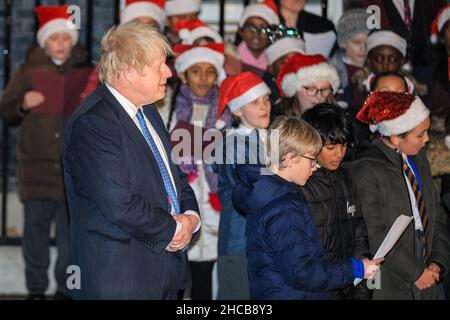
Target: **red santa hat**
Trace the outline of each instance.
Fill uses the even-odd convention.
[[[271,93],[269,88],[262,79],[251,72],[245,72],[233,76],[227,77],[222,83],[219,90],[219,101],[218,120],[216,124],[216,128],[221,129],[224,127],[225,123],[221,118],[227,106],[232,111],[237,110],[260,97]]]
[[[199,46],[187,45],[178,44],[174,46],[174,51],[176,56],[175,65],[176,70],[178,74],[185,72],[189,68],[195,64],[204,62],[212,64],[216,69],[218,73],[218,78],[219,84],[225,77],[223,69],[224,59],[225,61],[224,52],[224,43],[211,43],[211,44]]]
[[[267,23],[272,24],[278,24],[280,23],[277,6],[273,0],[267,0],[260,3],[248,5],[245,8],[240,18],[239,23],[239,27],[243,27],[243,26],[248,19],[252,17],[258,17],[264,19]]]
[[[167,1],[165,6],[165,10],[168,17],[173,16],[186,14],[190,13],[199,12],[201,11],[201,0],[173,0],[171,1]]]
[[[382,31],[377,31],[370,34],[366,42],[367,46],[367,52],[369,52],[373,49],[380,46],[390,46],[395,48],[405,57],[407,53],[407,41],[396,33],[392,31],[386,30],[380,30]]]
[[[164,10],[165,0],[126,0],[126,4],[125,8],[121,11],[121,24],[127,23],[137,18],[142,17],[149,17],[153,19],[159,23],[161,31],[163,29],[165,21],[165,14]]]
[[[431,41],[433,44],[437,43],[439,34],[444,26],[450,19],[450,4],[448,4],[448,5],[441,9],[434,20],[431,27]]]
[[[57,32],[64,32],[68,33],[71,37],[75,46],[78,41],[79,35],[77,28],[70,19],[70,15],[68,11],[68,5],[63,5],[59,6],[39,6],[35,8],[36,15],[39,22],[39,25],[37,33],[37,41],[40,47],[44,48],[46,40],[53,34]]]
[[[384,90],[380,91],[374,91],[370,93],[361,109],[355,117],[362,122],[370,125],[370,129],[373,133],[377,131],[384,136],[388,137],[397,134],[403,134],[413,129],[427,118],[430,112],[423,103],[420,98],[409,93],[403,92],[398,92]]]
[[[219,33],[199,19],[193,19],[189,20],[181,20],[176,23],[175,29],[178,33],[181,40],[182,38],[182,44],[192,45],[197,39],[204,37],[208,37],[212,39],[217,43],[223,43],[223,40]]]
[[[300,88],[321,81],[328,81],[333,89],[333,93],[336,93],[340,85],[340,80],[335,67],[327,63],[327,60],[321,55],[306,55],[299,53],[297,53],[285,62],[277,78],[276,82],[281,92],[282,96],[293,97]]]
[[[299,53],[306,54],[306,46],[304,41],[300,39],[296,38],[285,37],[272,44],[266,49],[266,53],[268,57],[268,61],[271,66],[275,61],[284,56],[290,53]]]

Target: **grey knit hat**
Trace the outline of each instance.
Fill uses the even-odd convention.
[[[369,14],[366,11],[366,9],[360,8],[356,8],[345,11],[339,20],[337,26],[338,43],[341,48],[344,48],[345,44],[349,37],[355,34],[360,33],[364,33],[368,34],[370,30],[367,27],[367,19],[369,18]]]

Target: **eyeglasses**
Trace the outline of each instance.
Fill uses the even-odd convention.
[[[308,157],[303,155],[299,155],[302,157],[307,159],[311,161],[311,167],[316,167],[318,162],[318,160],[314,158]]]
[[[328,87],[329,88],[324,88],[320,89],[315,87],[310,87],[304,86],[302,87],[306,90],[306,94],[310,97],[314,97],[318,95],[320,93],[321,96],[324,97],[329,97],[332,92],[332,88]]]
[[[299,30],[295,28],[288,28],[285,26],[281,24],[277,25],[272,25],[262,28],[261,31],[263,34],[267,34],[270,42],[272,44],[281,39],[286,37],[293,38],[302,39],[303,41],[303,33]]]
[[[244,24],[244,27],[243,25],[242,30],[246,32],[250,32],[256,34],[264,34],[266,33],[262,31],[267,27],[263,26],[261,27],[251,24]]]

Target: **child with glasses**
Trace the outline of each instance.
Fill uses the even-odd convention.
[[[309,208],[313,219],[318,229],[322,244],[324,248],[326,258],[331,261],[336,261],[348,259],[352,257],[363,258],[370,256],[367,231],[359,206],[356,191],[351,182],[348,171],[341,166],[348,147],[353,139],[353,129],[352,124],[340,107],[329,104],[320,104],[304,113],[302,119],[311,125],[319,133],[323,145],[317,157],[318,163],[318,169],[301,189],[305,202]],[[332,299],[341,300],[367,300],[371,298],[371,294],[364,282],[356,287],[350,286],[332,291],[331,295]]]
[[[240,168],[241,181],[233,191],[233,202],[237,208],[247,214],[247,251],[251,293],[252,299],[328,299],[332,290],[348,287],[358,278],[367,278],[373,276],[382,260],[369,260],[349,259],[338,261],[330,261],[326,259],[317,228],[305,203],[298,186],[304,186],[316,169],[316,157],[322,147],[321,137],[312,127],[301,119],[279,116],[270,127],[267,139],[267,152],[270,159],[270,167],[264,169],[247,166]]]
[[[242,71],[251,71],[261,76],[268,66],[268,60],[265,51],[269,43],[269,39],[266,33],[263,33],[263,29],[273,24],[279,24],[278,12],[275,3],[271,0],[267,0],[263,2],[246,6],[239,20],[239,29],[238,34],[242,41],[238,46],[237,50],[244,65]]]
[[[318,104],[326,102],[331,103],[335,102],[334,97],[340,85],[340,80],[335,67],[329,64],[323,56],[319,55],[305,55],[300,53],[296,53],[286,61],[278,75],[276,82],[284,98],[282,104],[282,114],[289,116],[300,117],[307,110]]]

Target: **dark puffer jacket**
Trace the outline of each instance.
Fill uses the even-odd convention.
[[[66,75],[70,70],[89,66],[87,62],[88,55],[86,50],[79,46],[72,48],[71,56],[62,66],[58,66],[52,62],[43,49],[36,45],[32,45],[28,50],[26,60],[18,69],[10,80],[0,103],[0,114],[5,121],[12,125],[20,125],[18,136],[17,155],[17,173],[19,185],[19,194],[22,200],[49,200],[60,201],[64,200],[64,190],[61,154],[62,141],[65,121],[64,116],[29,112],[24,112],[21,108],[25,94],[32,89],[32,72],[38,69]],[[81,93],[70,97],[72,99],[81,100]],[[76,105],[75,101],[70,102]]]
[[[370,257],[367,230],[356,196],[356,191],[353,187],[347,171],[343,167],[333,172],[324,168],[319,168],[311,177],[305,186],[301,188],[306,203],[317,227],[325,253],[326,259],[332,261],[336,261],[349,259],[353,257],[358,258]],[[356,291],[352,285],[346,290],[338,290],[332,294],[332,298],[347,299],[366,299],[370,297],[369,291],[364,289],[368,288],[362,283]]]
[[[252,299],[328,299],[332,290],[348,287],[354,281],[354,272],[351,260],[335,262],[327,261],[321,244],[318,231],[308,209],[303,200],[298,186],[275,175],[261,175],[260,168],[241,166],[238,170],[242,179],[233,191],[233,202],[237,208],[247,214],[247,244],[248,266]]]

